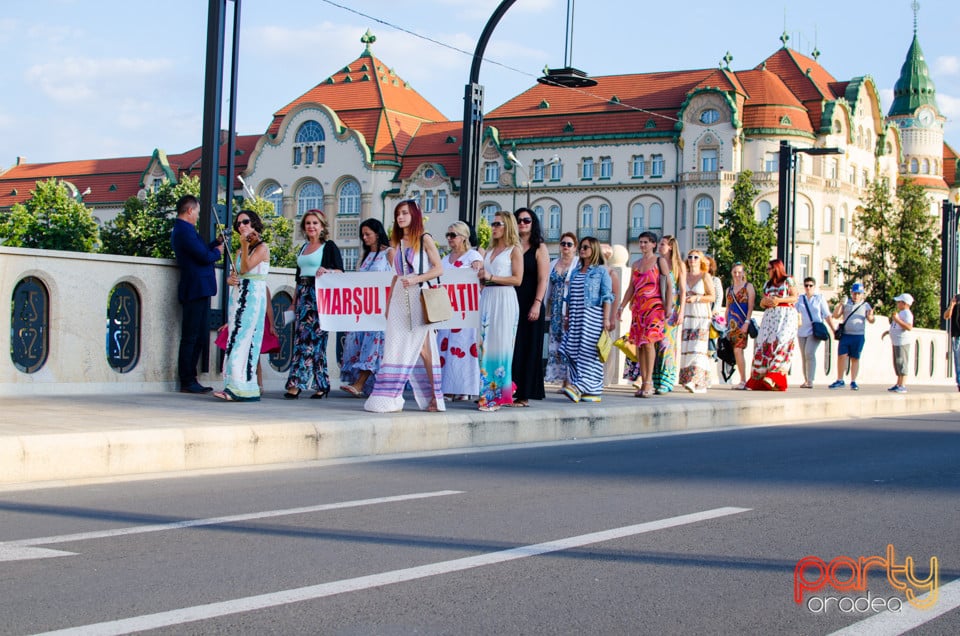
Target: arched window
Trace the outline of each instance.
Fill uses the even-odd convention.
[[[269,183],[260,188],[260,197],[272,203],[274,207],[274,213],[278,216],[282,216],[283,211],[282,208],[283,192],[281,187],[274,183]]]
[[[705,196],[698,199],[696,203],[696,218],[695,227],[712,227],[713,223],[713,215],[714,205],[712,199],[709,197]]]
[[[500,206],[494,203],[482,205],[481,212],[481,216],[486,219],[488,223],[493,222],[495,214],[501,210]]]
[[[772,213],[772,206],[770,202],[763,200],[765,201],[760,201],[757,205],[757,216],[758,220],[762,223],[767,221]]]
[[[361,210],[361,192],[360,185],[355,181],[351,179],[343,183],[340,189],[338,207],[338,215],[359,215]]]
[[[630,238],[635,239],[646,229],[645,206],[641,203],[637,202],[631,206],[630,223]]]
[[[579,229],[579,233],[582,235],[588,234],[592,234],[594,229],[594,223],[593,206],[589,204],[584,204],[581,209]]]
[[[830,206],[825,206],[823,214],[823,232],[828,233],[832,233],[834,230],[834,209]]]
[[[599,205],[598,210],[598,220],[597,227],[600,229],[605,229],[609,230],[611,226],[611,208],[609,204],[604,203]]]
[[[910,160],[910,173],[915,174],[919,174],[919,164],[918,159],[914,158]]]
[[[560,205],[551,205],[549,209],[549,219],[548,228],[552,237],[554,231],[557,232],[556,238],[558,239],[561,226],[562,217]]]
[[[300,187],[297,196],[297,213],[298,217],[303,215],[307,210],[314,209],[322,209],[324,193],[322,187],[319,183],[311,181],[306,183]]]
[[[325,151],[324,147],[325,135],[323,129],[318,122],[309,119],[298,128],[293,147],[293,165],[302,165],[322,164],[325,159]]]
[[[800,230],[807,230],[811,229],[811,206],[806,202],[802,202],[797,206],[796,213],[796,228]]]
[[[541,228],[545,228],[546,226],[544,223],[544,210],[542,205],[535,205],[533,210],[538,219]]]
[[[663,225],[663,208],[662,204],[658,202],[654,202],[649,205],[648,229],[658,232],[662,231]]]
[[[925,159],[922,162],[921,174],[930,174],[930,163],[929,159]]]

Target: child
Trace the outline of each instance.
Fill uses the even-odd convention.
[[[910,361],[910,348],[912,344],[912,337],[910,333],[913,327],[914,318],[910,308],[914,300],[911,294],[904,293],[894,298],[897,304],[897,313],[890,317],[890,334],[892,346],[894,370],[897,376],[897,383],[887,390],[898,393],[903,393],[907,391],[904,385]]]

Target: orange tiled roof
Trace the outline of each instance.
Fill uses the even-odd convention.
[[[836,92],[837,80],[815,60],[793,50],[785,47],[775,52],[756,68],[765,68],[779,76],[789,89],[808,110],[811,124],[814,130],[820,130],[823,102],[837,99],[843,96],[843,92]]]
[[[744,128],[768,128],[794,130],[813,132],[812,126],[808,112],[804,106],[779,76],[767,69],[759,69],[738,72],[737,76],[740,80],[748,96],[743,106],[743,116],[742,123]],[[791,125],[787,126],[781,123],[784,116],[789,117]]]
[[[462,122],[440,122],[423,124],[409,145],[404,156],[402,168],[397,175],[397,179],[405,179],[411,176],[416,169],[424,163],[431,163],[441,165],[448,175],[453,178],[460,179],[460,154],[462,130]]]
[[[307,103],[323,104],[334,110],[345,125],[363,134],[376,159],[398,159],[421,124],[429,122],[447,121],[443,114],[412,88],[382,61],[369,53],[364,53],[360,57],[276,112],[266,133],[276,135],[285,116],[296,107]]]
[[[946,143],[943,144],[943,176],[946,183],[952,187],[958,187],[958,176],[957,172],[958,156],[956,152]]]

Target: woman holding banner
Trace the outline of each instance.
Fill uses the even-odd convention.
[[[438,337],[442,374],[442,387],[444,395],[455,401],[469,400],[471,396],[476,395],[480,384],[477,335],[476,329],[469,328],[439,330]],[[449,225],[446,235],[450,252],[442,261],[444,271],[468,267],[478,271],[484,258],[469,244],[470,229],[466,223],[459,221]]]
[[[479,407],[481,411],[496,411],[503,404],[513,404],[512,362],[519,315],[519,303],[514,288],[522,282],[524,264],[520,246],[520,240],[514,215],[508,212],[495,212],[495,219],[491,224],[491,243],[484,257],[484,263],[478,274],[483,288],[480,299],[480,373],[481,377]]]
[[[425,319],[420,294],[422,285],[442,275],[443,269],[440,256],[432,236],[425,233],[422,213],[418,204],[412,200],[404,200],[395,207],[391,243],[395,250],[393,262],[395,275],[391,284],[391,294],[386,314],[387,322],[383,357],[372,394],[365,402],[364,409],[373,412],[401,412],[404,403],[403,392],[408,380],[412,386],[415,398],[422,411],[445,411],[441,385],[440,361],[435,330]]]
[[[328,334],[320,328],[317,303],[315,278],[329,272],[342,272],[343,266],[340,250],[333,241],[327,240],[328,231],[324,215],[320,210],[312,209],[305,212],[301,219],[300,227],[307,239],[297,255],[296,285],[293,302],[295,309],[294,338],[292,360],[284,397],[288,399],[297,399],[302,391],[315,387],[316,391],[310,398],[321,399],[328,395],[330,390],[326,354]]]
[[[341,390],[357,398],[361,398],[373,390],[373,377],[379,369],[384,347],[384,331],[354,331],[346,333],[343,352],[343,363],[341,367],[341,379],[347,383],[340,386]],[[382,272],[391,270],[394,256],[394,249],[390,247],[389,240],[382,224],[379,220],[370,218],[360,223],[360,237],[363,247],[363,259],[357,271],[366,272]]]

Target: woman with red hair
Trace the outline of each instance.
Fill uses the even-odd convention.
[[[441,385],[441,368],[435,328],[425,318],[420,296],[423,285],[442,275],[443,269],[439,252],[432,236],[425,232],[422,213],[418,204],[412,200],[404,200],[395,207],[391,243],[394,249],[392,290],[386,314],[387,324],[385,335],[383,356],[372,393],[364,404],[365,410],[373,412],[394,412],[403,410],[404,401],[403,392],[408,380],[412,387],[415,399],[422,411],[445,411]]]
[[[779,258],[769,261],[767,270],[769,278],[764,287],[760,305],[764,312],[758,334],[756,338],[751,377],[747,383],[747,390],[775,390],[784,391],[787,387],[787,377],[795,344],[798,326],[795,304],[798,299],[798,293],[792,278],[787,275],[784,264]]]

